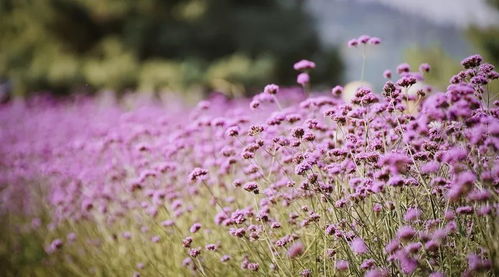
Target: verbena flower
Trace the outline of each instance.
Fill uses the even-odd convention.
[[[296,82],[302,86],[304,86],[310,82],[310,77],[308,73],[304,72],[299,74],[298,74]]]
[[[345,271],[349,269],[349,262],[345,260],[337,260],[335,264],[336,269],[340,271]]]
[[[274,84],[268,84],[270,85],[266,85],[264,89],[264,93],[270,94],[273,95],[277,94],[279,90],[279,86]]]
[[[407,226],[407,225],[399,228],[397,234],[398,238],[406,240],[409,239],[413,238],[416,234],[416,232],[411,226]]]
[[[189,228],[191,229],[189,229],[191,233],[195,233],[201,229],[202,225],[199,223],[195,223]]]
[[[461,61],[461,63],[466,69],[479,66],[481,63],[483,59],[482,58],[480,55],[474,55],[470,56]]]
[[[417,219],[422,215],[422,211],[421,210],[417,208],[411,207],[412,208],[408,208],[404,216],[404,220],[410,222],[411,222]]]
[[[294,258],[298,257],[302,255],[304,251],[304,245],[299,240],[289,247],[287,254],[289,256],[287,257]]]
[[[304,71],[302,70],[312,69],[316,66],[314,62],[307,60],[304,59],[299,61],[294,64],[293,68],[298,71]]]
[[[367,253],[368,250],[366,245],[364,241],[360,238],[355,238],[351,243],[350,248],[351,246],[352,251],[357,254],[362,254]]]
[[[381,39],[377,37],[372,37],[368,40],[368,44],[375,45],[379,45],[381,43]]]
[[[410,72],[410,68],[409,64],[405,63],[401,63],[403,64],[398,65],[396,71],[397,69],[397,73],[399,74]]]
[[[196,168],[190,173],[189,178],[192,182],[202,179],[208,174],[208,171],[204,169],[200,168]]]
[[[347,45],[350,47],[354,47],[358,46],[359,42],[357,39],[352,39],[348,41]]]
[[[392,77],[392,72],[389,70],[385,70],[383,73],[384,78],[389,79],[393,78]]]
[[[425,63],[424,63],[420,65],[419,68],[420,72],[424,72],[427,73],[429,72],[431,68],[429,64]]]

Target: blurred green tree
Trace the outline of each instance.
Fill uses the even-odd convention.
[[[497,66],[499,65],[499,27],[491,27],[482,29],[475,27],[470,27],[467,31],[467,35],[473,44],[484,57],[486,61]]]
[[[462,70],[464,69],[460,64],[460,60],[452,57],[444,51],[442,47],[438,46],[431,46],[433,47],[422,48],[416,47],[407,49],[405,53],[405,60],[410,64],[412,69],[417,69],[421,63],[429,63],[431,66],[431,71],[425,75],[425,82],[438,91],[445,91],[449,84],[449,77],[452,76]],[[499,80],[494,80],[487,85],[486,90],[490,93],[492,100],[496,100],[499,95]],[[497,65],[497,60],[493,59],[495,54],[490,52],[485,48],[478,48],[477,54],[482,55],[487,63]],[[489,39],[483,38],[484,39],[475,41],[475,43],[482,43],[486,44]],[[463,60],[466,57],[462,57]]]
[[[336,83],[340,81],[342,65],[337,49],[322,49],[312,21],[304,11],[300,0],[64,0],[0,0],[0,76],[10,80],[17,94],[46,89],[60,93],[66,93],[73,90],[91,91],[97,89],[128,90],[174,90],[178,91],[201,90],[219,90],[235,94],[254,91],[270,81],[290,85],[294,83],[293,63],[301,58],[320,59],[313,77],[316,82]]]
[[[438,90],[443,91],[446,89],[449,84],[449,78],[458,72],[462,69],[458,60],[448,55],[442,47],[436,45],[424,48],[416,47],[408,48],[405,52],[405,59],[411,66],[412,70],[417,70],[420,64],[427,63],[431,65],[431,69],[429,73],[425,74],[425,82]]]

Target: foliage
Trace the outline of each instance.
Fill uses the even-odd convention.
[[[467,36],[469,37],[471,41],[476,47],[491,63],[495,65],[499,65],[499,27],[490,27],[485,29],[481,29],[476,27],[470,27],[467,32]]]
[[[121,91],[128,89],[174,90],[179,91],[224,90],[228,93],[240,93],[253,90],[272,79],[291,85],[289,68],[292,62],[308,55],[312,58],[319,56],[326,57],[315,77],[316,81],[338,82],[342,66],[337,51],[322,49],[312,23],[301,7],[300,1],[182,0],[140,0],[99,0],[2,0],[0,4],[0,50],[0,76],[10,80],[17,93],[48,89],[55,92],[66,93],[72,90],[91,91],[95,89],[111,89]],[[212,73],[221,80],[213,84]]]

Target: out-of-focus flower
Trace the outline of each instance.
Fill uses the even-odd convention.
[[[307,60],[303,59],[295,63],[293,67],[295,70],[300,71],[311,69],[315,68],[316,66],[314,62]]]
[[[299,240],[292,245],[290,247],[288,250],[287,255],[288,253],[288,257],[293,258],[297,257],[302,255],[304,250],[304,245]]]

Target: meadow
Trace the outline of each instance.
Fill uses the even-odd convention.
[[[462,60],[462,70],[449,78],[447,90],[439,93],[426,86],[418,86],[432,70],[428,63],[414,69],[405,63],[383,75],[388,79],[381,92],[360,86],[349,99],[343,87],[334,85],[328,93],[311,93],[309,73],[315,69],[315,62],[304,60],[295,63],[299,88],[283,88],[271,83],[252,98],[231,99],[216,94],[191,107],[174,98],[162,103],[147,101],[128,106],[118,100],[87,97],[60,99],[40,96],[25,100],[16,100],[0,106],[0,276],[397,276],[495,276],[499,271],[499,103],[487,86],[499,77],[498,73],[477,54]],[[380,39],[363,36],[348,43],[353,48],[376,47]]]

